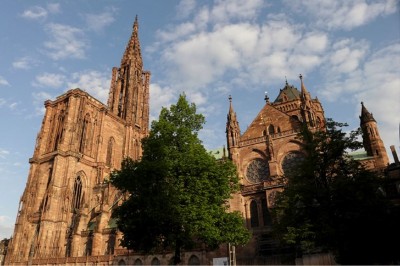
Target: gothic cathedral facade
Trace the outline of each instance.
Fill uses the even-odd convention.
[[[138,34],[138,22],[136,18],[133,28],[132,35],[128,43],[119,68],[113,68],[109,96],[107,106],[80,89],[73,89],[58,97],[53,101],[45,101],[46,110],[30,164],[29,174],[25,190],[21,198],[12,241],[9,246],[6,264],[44,264],[39,260],[47,258],[82,257],[113,254],[118,245],[121,235],[117,232],[111,216],[112,210],[122,198],[121,194],[108,184],[105,180],[112,170],[119,167],[123,158],[128,156],[137,160],[141,155],[141,140],[148,135],[149,125],[149,94],[150,72],[144,70]]]
[[[111,216],[113,210],[123,199],[123,195],[105,181],[113,169],[119,168],[124,157],[139,159],[142,153],[141,140],[149,134],[149,94],[150,72],[144,70],[138,34],[138,22],[136,18],[133,30],[119,68],[113,68],[107,106],[80,89],[71,90],[53,100],[45,102],[46,110],[30,164],[30,168],[26,187],[20,201],[13,237],[9,244],[6,264],[22,265],[31,264],[95,264],[108,265],[113,263],[146,264],[168,263],[170,256],[165,254],[155,257],[147,257],[142,254],[129,254],[118,245],[122,236]],[[325,117],[323,107],[317,98],[312,98],[300,76],[301,90],[287,83],[273,102],[266,96],[264,106],[244,133],[241,132],[231,97],[226,127],[228,156],[236,164],[241,184],[241,192],[232,196],[229,209],[240,211],[253,235],[251,242],[244,247],[236,249],[238,258],[256,258],[270,256],[275,245],[269,236],[271,232],[271,218],[268,211],[273,207],[276,193],[284,188],[284,174],[294,169],[297,162],[303,158],[302,144],[296,137],[304,122],[313,130],[324,129]],[[362,162],[371,169],[383,169],[389,162],[374,118],[363,104],[360,119],[366,153],[362,156]],[[188,252],[185,261],[189,264],[209,264],[214,256],[225,257],[225,251],[212,253],[200,250]]]
[[[273,207],[276,194],[284,189],[285,181],[285,173],[295,170],[297,163],[303,159],[305,155],[302,150],[302,144],[297,136],[303,124],[307,125],[311,131],[323,130],[326,122],[323,107],[317,98],[312,98],[305,85],[302,77],[300,74],[300,90],[286,82],[285,86],[281,89],[276,99],[272,103],[266,94],[265,98],[266,102],[264,106],[243,134],[241,132],[236,114],[234,110],[231,97],[229,97],[230,105],[227,117],[226,132],[228,156],[236,164],[241,184],[240,194],[234,195],[230,203],[230,209],[240,211],[245,219],[247,228],[251,231],[253,236],[251,242],[244,247],[237,250],[238,259],[268,257],[272,260],[267,264],[281,264],[273,259],[276,249],[276,244],[272,239],[271,234],[272,230],[271,225],[270,209]],[[360,123],[363,134],[364,150],[357,159],[367,168],[382,172],[389,162],[383,142],[379,135],[377,124],[372,115],[362,103]],[[258,264],[267,262],[263,260],[258,262]]]

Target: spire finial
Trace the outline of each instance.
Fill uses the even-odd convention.
[[[285,77],[285,83],[287,87],[288,85],[288,83],[286,75]]]
[[[136,33],[138,30],[138,26],[139,28],[138,21],[138,14],[137,16],[136,14],[135,19],[133,26],[133,29]]]
[[[266,102],[267,103],[271,102],[269,100],[268,92],[266,91],[265,91],[265,95],[264,99]]]
[[[299,77],[302,82],[303,77],[302,74],[299,74]]]
[[[230,94],[228,98],[230,103],[232,102],[232,96]]]

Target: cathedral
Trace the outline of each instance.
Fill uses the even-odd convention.
[[[245,264],[250,264],[245,258],[268,258],[268,259],[256,260],[257,264],[281,264],[279,256],[274,260],[274,251],[276,246],[271,237],[271,223],[270,210],[274,205],[274,200],[277,193],[284,189],[284,175],[295,169],[297,163],[303,159],[305,155],[302,150],[302,143],[297,137],[303,124],[307,125],[312,132],[325,128],[325,121],[324,110],[318,98],[312,98],[304,83],[302,75],[300,75],[300,90],[286,82],[285,86],[280,90],[276,99],[272,102],[266,94],[265,99],[265,105],[243,134],[241,132],[236,114],[234,110],[231,97],[229,97],[230,105],[227,117],[226,132],[228,155],[236,165],[241,183],[241,192],[233,197],[230,203],[231,210],[237,210],[241,212],[246,221],[246,226],[252,233],[253,237],[249,244],[237,251],[237,257]],[[362,130],[364,150],[351,155],[368,169],[383,172],[389,163],[388,157],[382,140],[379,135],[377,123],[373,116],[362,103],[360,119],[360,126]]]
[[[71,264],[75,265],[148,264],[168,264],[173,254],[134,254],[118,245],[122,235],[116,228],[116,223],[111,217],[113,209],[124,200],[123,195],[109,184],[106,180],[112,170],[119,168],[123,159],[128,156],[136,160],[142,155],[141,140],[149,134],[149,94],[150,72],[144,70],[138,34],[138,22],[136,17],[131,37],[122,58],[120,67],[113,69],[107,106],[80,89],[73,89],[51,101],[45,101],[46,110],[30,163],[30,168],[25,190],[21,197],[13,237],[8,246],[6,264],[25,265]],[[285,173],[291,171],[304,156],[300,142],[296,137],[304,122],[315,131],[325,126],[324,110],[318,99],[311,97],[300,74],[300,90],[286,82],[273,102],[266,96],[264,106],[244,133],[241,132],[231,97],[227,118],[226,131],[228,156],[236,164],[241,184],[241,192],[233,195],[229,205],[231,211],[240,211],[253,237],[249,244],[236,250],[237,259],[269,257],[275,245],[270,239],[271,227],[270,209],[274,206],[275,194],[283,189]],[[362,103],[360,120],[363,132],[365,152],[357,154],[359,160],[371,169],[383,169],[388,163],[388,158],[374,118]],[[183,264],[212,264],[213,258],[227,256],[225,248],[215,252],[195,250],[182,254]],[[280,264],[273,260],[268,263]]]
[[[108,255],[113,255],[121,237],[111,217],[112,210],[122,198],[120,193],[104,181],[113,169],[120,167],[123,158],[128,157],[138,159],[141,155],[141,140],[148,135],[149,125],[149,95],[150,71],[144,71],[138,34],[138,22],[136,18],[133,28],[132,35],[128,43],[119,68],[113,68],[109,95],[107,106],[80,89],[73,89],[58,97],[53,101],[45,101],[46,110],[33,154],[29,161],[30,167],[26,188],[21,198],[12,241],[9,246],[6,264],[46,264],[48,258],[77,258],[75,262],[85,262],[88,257],[98,255],[107,256],[101,260],[109,261]],[[54,263],[66,264],[67,260],[60,260]]]

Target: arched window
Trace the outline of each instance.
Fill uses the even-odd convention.
[[[113,137],[112,136],[109,140],[107,148],[106,161],[106,165],[110,167],[113,167],[113,162],[114,148],[114,144],[115,142]]]
[[[160,265],[160,262],[158,258],[154,257],[152,261],[151,260],[151,265]]]
[[[266,130],[263,130],[262,135],[262,136],[266,136],[267,134],[266,135]]]
[[[73,194],[72,208],[73,210],[80,209],[82,196],[82,181],[80,176],[78,176],[75,180]]]
[[[88,236],[87,235],[87,240],[85,250],[85,256],[91,256],[92,254],[93,238],[93,234],[91,230]]]
[[[112,230],[109,235],[107,243],[107,249],[106,254],[108,255],[112,255],[114,254],[114,250],[116,239],[116,235],[115,230]]]
[[[194,255],[193,255],[189,258],[188,263],[188,265],[200,265],[200,261],[198,257]]]
[[[118,265],[126,265],[125,261],[122,259],[121,258],[118,262]]]
[[[274,126],[271,124],[270,126],[269,124],[268,130],[269,134],[272,134],[270,135],[274,134],[275,130]]]
[[[251,227],[257,227],[259,226],[258,213],[258,209],[257,204],[255,200],[252,200],[250,206],[250,216]]]
[[[71,253],[72,241],[72,234],[70,234],[67,239],[66,248],[66,257],[71,257]]]
[[[317,127],[321,127],[322,125],[321,126],[321,121],[320,117],[317,117],[317,122],[316,120],[317,126]]]
[[[64,119],[65,117],[64,110],[61,110],[61,111],[58,117],[55,131],[56,136],[55,137],[54,145],[53,150],[56,150],[58,146],[58,144],[62,142],[63,138],[64,128]]]
[[[262,201],[262,205],[263,221],[263,225],[266,226],[271,225],[271,217],[267,204],[267,200],[264,198]]]
[[[142,261],[138,258],[138,260],[137,258],[134,262],[134,265],[143,265]]]
[[[291,116],[291,117],[296,120],[299,121],[299,120],[298,116],[294,115]]]
[[[90,123],[90,115],[88,114],[87,113],[84,119],[82,127],[80,144],[79,148],[79,152],[83,153],[84,152],[86,147],[88,144],[87,142],[89,141]]]

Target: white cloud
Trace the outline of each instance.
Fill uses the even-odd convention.
[[[9,238],[12,236],[13,232],[13,223],[9,217],[8,216],[0,215],[0,240],[4,239],[5,238]]]
[[[45,29],[49,36],[50,36],[51,40],[44,43],[45,48],[47,48],[47,53],[52,59],[57,60],[68,58],[76,58],[81,59],[85,57],[85,50],[88,46],[84,33],[81,29],[66,25],[52,23],[47,25]]]
[[[328,77],[321,93],[325,101],[334,101],[339,98],[344,99],[355,106],[354,113],[355,119],[360,113],[360,102],[363,101],[368,110],[372,113],[377,121],[381,136],[387,146],[394,144],[398,144],[398,128],[400,121],[399,115],[400,111],[400,105],[398,104],[400,99],[400,78],[398,70],[400,69],[400,44],[392,44],[365,57],[356,70],[344,73],[338,76]],[[338,60],[340,66],[343,60]],[[348,53],[351,62],[351,53]]]
[[[44,19],[47,17],[48,13],[46,9],[42,7],[38,6],[33,6],[35,7],[31,7],[31,8],[24,11],[21,16],[24,18],[33,20],[37,20]]]
[[[32,20],[44,20],[48,17],[49,13],[51,14],[55,14],[60,12],[60,4],[58,3],[50,3],[46,5],[47,8],[46,8],[39,6],[34,6],[27,9],[21,14],[21,17]]]
[[[60,74],[48,73],[43,73],[43,74],[36,76],[34,83],[33,81],[32,84],[34,86],[45,87],[49,87],[56,88],[60,87],[64,84],[65,80],[65,76]]]
[[[343,0],[330,0],[320,1],[308,0],[290,1],[286,1],[286,5],[294,11],[311,18],[312,24],[325,29],[344,29],[349,30],[364,25],[380,16],[384,16],[396,12],[397,8],[397,0],[370,1],[366,0],[355,0],[351,1]]]
[[[53,97],[52,95],[44,91],[39,91],[41,92],[33,92],[32,95],[33,99],[33,103],[35,107],[35,114],[41,116],[43,116],[45,112],[44,102],[47,100],[52,99]]]
[[[212,8],[210,12],[210,17],[214,22],[218,23],[222,23],[227,22],[232,20],[249,19],[255,18],[260,11],[264,4],[263,0],[217,0],[215,5]]]
[[[15,110],[19,103],[15,102],[14,102],[10,104],[9,103],[9,107],[11,110]]]
[[[58,3],[49,3],[48,5],[47,3],[47,8],[48,12],[52,13],[56,14],[54,13],[59,13],[61,12],[60,8],[60,4]]]
[[[155,83],[151,83],[150,86],[150,107],[151,105],[150,114],[150,121],[157,119],[158,119],[159,113],[162,107],[168,107],[172,104],[173,104],[179,94],[179,92],[167,86],[166,87],[162,87],[161,85]]]
[[[181,0],[176,9],[177,17],[181,19],[184,19],[191,15],[195,9],[196,5],[196,1],[194,0]]]
[[[5,77],[0,76],[0,86],[10,86],[9,82],[4,78]]]
[[[17,69],[29,69],[38,64],[37,63],[35,60],[28,56],[25,57],[19,58],[12,63],[12,66]]]
[[[276,80],[282,81],[285,76],[297,76],[299,72],[304,74],[314,69],[322,63],[330,41],[327,33],[315,31],[308,32],[303,29],[284,20],[267,20],[263,25],[252,23],[239,23],[220,26],[208,32],[196,28],[194,23],[187,21],[158,34],[161,56],[163,63],[172,83],[179,88],[184,88],[189,91],[207,87],[223,79],[229,78],[231,85],[244,85],[248,88]],[[190,29],[180,34],[182,27]]]
[[[104,28],[112,24],[115,20],[114,16],[115,10],[116,9],[111,9],[111,11],[107,11],[99,14],[87,14],[85,15],[85,19],[89,29],[98,32],[102,31]]]
[[[334,52],[330,57],[330,62],[332,67],[332,71],[340,73],[348,73],[354,71],[359,68],[361,61],[364,57],[369,48],[367,43],[363,41],[357,42],[353,40],[349,39],[345,39],[338,42],[333,45]]]
[[[11,153],[7,150],[0,148],[0,158],[2,159],[6,158],[7,155]]]
[[[79,88],[86,91],[94,97],[104,103],[106,103],[108,96],[110,84],[110,73],[102,73],[98,71],[92,70],[85,70],[87,71],[73,73],[71,76],[71,80],[67,83],[68,89]]]
[[[322,69],[325,74],[325,78],[326,80],[325,85],[322,85],[323,89],[321,93],[326,99],[328,101],[334,101],[343,93],[353,93],[363,88],[360,83],[363,79],[362,67],[366,64],[365,62],[369,49],[369,45],[365,40],[357,41],[353,39],[343,39],[335,42],[327,54]],[[346,79],[346,86],[341,85],[342,79]]]

